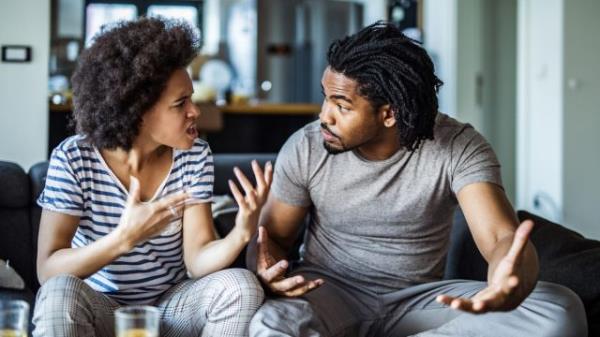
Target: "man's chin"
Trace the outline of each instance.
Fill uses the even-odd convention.
[[[333,145],[325,141],[324,140],[323,145],[324,147],[329,154],[333,154],[333,155],[345,152],[348,150],[346,148],[340,147],[333,146]]]

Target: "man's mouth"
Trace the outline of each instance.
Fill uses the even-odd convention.
[[[339,137],[332,132],[327,128],[327,126],[322,124],[321,127],[321,133],[325,141],[331,142],[339,138]]]

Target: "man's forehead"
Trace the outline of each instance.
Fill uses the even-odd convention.
[[[346,92],[348,94],[355,94],[357,85],[356,81],[350,78],[339,72],[333,71],[328,66],[325,70],[322,77],[321,84],[324,89],[333,90],[342,92]]]

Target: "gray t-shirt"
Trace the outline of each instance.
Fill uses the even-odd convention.
[[[427,140],[413,153],[402,149],[384,161],[368,161],[353,150],[332,156],[324,148],[319,122],[310,123],[290,137],[278,155],[272,188],[273,195],[282,202],[298,206],[311,206],[311,221],[306,235],[304,261],[332,271],[377,293],[385,293],[417,284],[440,280],[443,274],[453,213],[457,205],[456,193],[464,186],[477,182],[490,182],[501,186],[500,166],[491,147],[482,136],[469,125],[461,123],[446,115],[439,113],[436,119],[433,140]]]

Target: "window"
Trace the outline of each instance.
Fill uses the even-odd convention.
[[[183,20],[196,28],[196,33],[200,36],[202,1],[190,0],[185,1],[147,0],[86,0],[84,25],[85,27],[85,46],[88,47],[93,41],[94,36],[99,33],[104,25],[110,25],[123,20],[131,20],[144,15],[151,17],[161,16],[171,19],[179,19]]]
[[[134,20],[138,15],[137,6],[130,4],[111,4],[93,3],[86,6],[85,21],[85,45],[86,47],[90,45],[94,36],[101,31],[102,26],[106,25],[108,26],[122,20]]]

